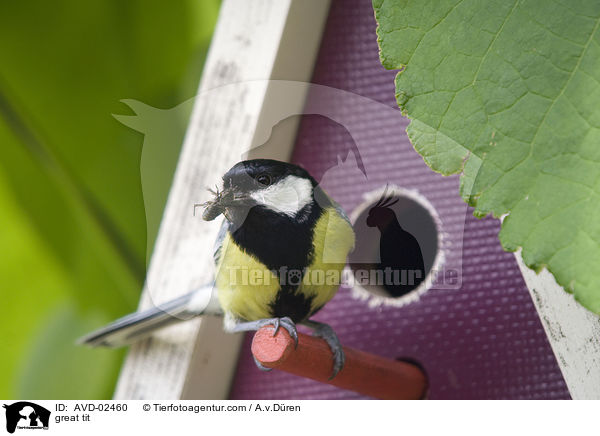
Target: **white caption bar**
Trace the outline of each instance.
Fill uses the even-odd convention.
[[[232,434],[256,435],[279,434],[343,434],[468,435],[505,435],[509,433],[550,435],[581,434],[598,426],[595,422],[597,402],[539,401],[324,401],[72,401],[24,401],[2,401],[3,409],[0,434],[13,434],[21,436],[41,434],[46,435],[93,435],[122,434],[126,431],[132,434],[204,434],[209,435]]]

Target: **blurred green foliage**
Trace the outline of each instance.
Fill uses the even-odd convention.
[[[0,398],[104,399],[111,396],[124,352],[109,350],[92,350],[74,345],[76,337],[135,308],[146,270],[146,224],[140,180],[141,135],[116,121],[111,114],[132,112],[119,101],[130,97],[160,108],[171,108],[194,95],[219,8],[219,0],[181,0],[166,2],[156,0],[22,1],[0,0],[0,305],[1,309],[0,326]],[[181,143],[165,144],[165,151],[175,162]],[[182,135],[186,120],[180,120],[177,127]]]

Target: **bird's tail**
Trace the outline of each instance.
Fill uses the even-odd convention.
[[[132,313],[116,320],[109,324],[78,339],[77,343],[92,346],[121,347],[132,343],[148,336],[156,330],[163,327],[183,321],[202,314],[221,314],[222,312],[211,283],[189,293],[165,303],[143,311]]]

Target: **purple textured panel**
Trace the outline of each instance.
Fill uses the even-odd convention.
[[[351,137],[343,127],[321,116],[306,116],[301,123],[293,161],[304,166],[320,181],[325,173],[327,191],[350,213],[363,199],[363,194],[389,183],[419,192],[433,205],[440,217],[445,238],[446,267],[459,268],[462,285],[459,289],[441,289],[433,287],[417,301],[400,307],[380,306],[373,308],[344,288],[315,318],[331,324],[345,345],[393,358],[409,357],[422,362],[430,377],[430,399],[502,398],[517,399],[570,398],[567,389],[512,254],[503,252],[497,238],[500,223],[493,219],[476,220],[458,197],[458,177],[444,178],[432,172],[412,148],[404,131],[407,122],[394,111],[364,113],[360,107],[340,108],[359,125]],[[394,99],[394,72],[384,70],[379,61],[371,3],[367,0],[334,0],[332,6],[313,79],[315,83],[349,91],[377,101],[391,108],[397,108]],[[250,334],[245,341],[231,394],[231,399],[359,399],[360,395],[280,372],[261,373],[255,366],[250,354]],[[368,179],[358,182],[344,175],[328,178],[326,173],[349,153],[355,154],[358,167],[366,171]],[[355,142],[361,142],[359,153]]]

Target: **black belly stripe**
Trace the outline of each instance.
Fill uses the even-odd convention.
[[[307,318],[310,314],[313,297],[307,297],[300,293],[295,293],[296,287],[286,286],[282,286],[278,293],[275,301],[271,303],[270,308],[272,317],[290,317],[296,324]]]

